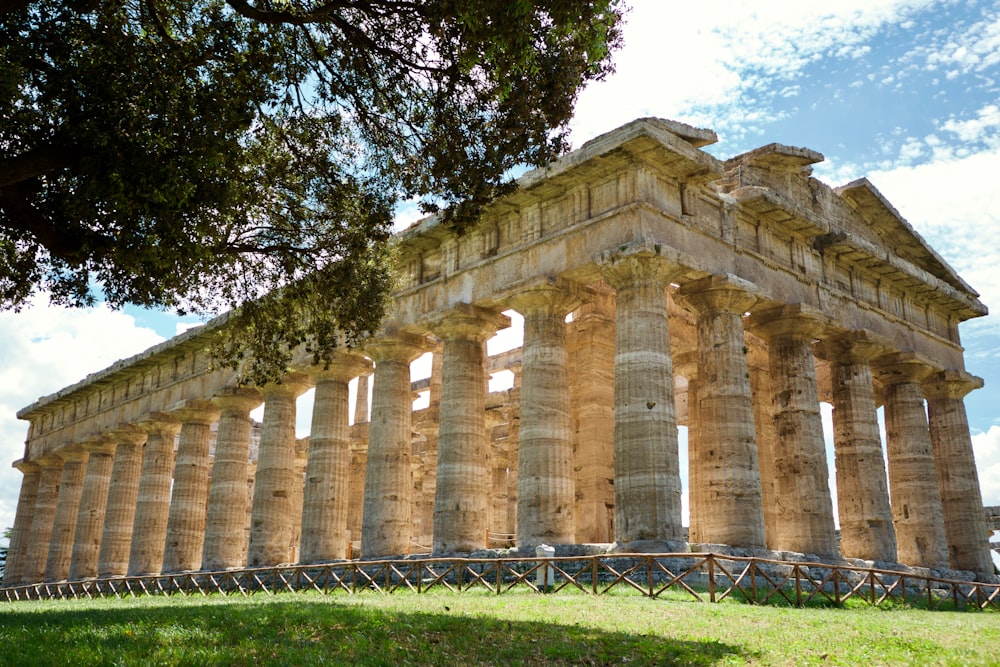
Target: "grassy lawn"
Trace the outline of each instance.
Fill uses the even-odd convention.
[[[652,600],[624,592],[597,597],[571,593],[545,596],[521,591],[497,597],[484,591],[458,595],[445,592],[319,596],[311,594],[223,598],[146,597],[137,599],[16,603],[0,605],[0,665],[103,665],[114,664],[249,665],[818,665],[1000,665],[1000,613],[930,612],[912,609],[754,607],[736,602],[711,604],[671,598]]]

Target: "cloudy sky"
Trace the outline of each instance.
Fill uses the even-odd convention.
[[[985,503],[1000,506],[1000,242],[1000,7],[993,1],[848,0],[826,3],[703,0],[693,3],[632,0],[623,50],[616,56],[617,74],[583,92],[574,126],[575,145],[640,116],[661,116],[716,130],[721,142],[706,149],[722,159],[771,142],[811,148],[827,156],[814,174],[834,187],[866,175],[935,249],[976,289],[994,314],[962,325],[968,370],[986,379],[986,388],[968,396],[967,403]],[[27,424],[16,419],[14,412],[38,399],[191,326],[169,315],[133,310],[114,313],[103,307],[72,312],[39,304],[18,314],[0,314],[0,527],[12,525],[21,475],[8,464],[21,456]]]

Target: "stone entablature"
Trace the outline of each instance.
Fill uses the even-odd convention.
[[[621,548],[672,549],[683,544],[676,426],[688,426],[692,541],[985,571],[989,552],[962,397],[981,383],[965,371],[957,324],[987,312],[974,291],[933,251],[865,178],[834,189],[809,176],[822,154],[774,143],[724,161],[700,150],[716,140],[715,133],[660,119],[641,119],[587,143],[581,149],[521,178],[519,190],[492,205],[477,225],[460,237],[431,217],[398,234],[402,281],[384,329],[363,352],[346,354],[327,372],[301,364],[283,385],[233,391],[234,373],[213,368],[207,337],[226,316],[104,370],[17,413],[31,423],[24,458],[16,464],[25,474],[12,545],[13,579],[94,575],[95,548],[74,544],[74,531],[98,541],[92,507],[109,496],[103,536],[119,546],[95,565],[101,575],[172,568],[221,568],[346,557],[397,555],[415,546],[448,553],[495,546],[491,533],[527,549],[538,543],[617,542]],[[818,401],[834,403],[842,544],[836,543]],[[524,346],[487,359],[484,341],[507,322],[500,312],[512,308],[525,317]],[[294,441],[294,398],[317,385],[313,443]],[[249,449],[248,411],[265,402],[259,457]],[[431,379],[412,384],[408,362],[426,351],[435,352]],[[487,395],[487,373],[510,369],[516,376],[512,390]],[[348,430],[346,382],[355,377],[373,412],[361,398]],[[873,410],[883,403],[890,426],[885,460]],[[208,457],[206,428],[217,420],[224,454]],[[411,410],[414,391],[431,392],[427,410]],[[114,473],[102,457],[107,455],[118,445]],[[140,468],[135,446],[147,452]]]

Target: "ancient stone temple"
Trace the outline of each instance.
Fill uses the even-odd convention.
[[[721,161],[700,149],[716,140],[715,133],[664,120],[641,119],[598,138],[549,166],[522,177],[518,191],[492,205],[475,228],[460,237],[430,217],[399,235],[402,278],[391,318],[363,350],[345,351],[331,368],[297,367],[278,385],[236,389],[232,373],[212,368],[201,327],[35,402],[18,414],[30,423],[24,456],[13,464],[24,474],[4,584],[402,555],[418,549],[452,555],[491,547],[605,543],[621,551],[673,551],[707,544],[992,573],[987,530],[963,398],[983,383],[965,370],[958,324],[987,312],[976,293],[928,246],[872,184],[863,179],[834,189],[810,177],[815,151],[773,144]],[[839,518],[834,516],[820,411],[821,400],[832,404]],[[522,346],[488,357],[485,342],[509,324],[509,310],[524,316]],[[682,526],[678,425],[688,432],[690,523]],[[316,388],[309,439],[295,440],[296,396]],[[433,352],[431,379],[413,383],[410,362]],[[488,374],[508,370],[514,386],[490,394]],[[252,447],[250,411],[264,403],[258,447]],[[429,391],[428,406],[414,412],[414,392]],[[882,405],[887,429],[883,444],[876,415]]]

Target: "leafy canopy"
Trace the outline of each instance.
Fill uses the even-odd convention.
[[[0,189],[0,309],[17,310],[42,291],[57,303],[83,307],[100,294],[114,307],[132,304],[208,314],[236,308],[217,351],[225,362],[242,366],[248,380],[263,381],[280,376],[294,346],[308,340],[321,360],[339,343],[351,344],[379,327],[392,288],[391,219],[395,202],[417,199],[428,213],[437,210],[461,231],[488,201],[512,187],[503,175],[519,164],[544,164],[567,149],[567,126],[579,88],[610,71],[609,54],[620,42],[621,0],[0,0]]]

